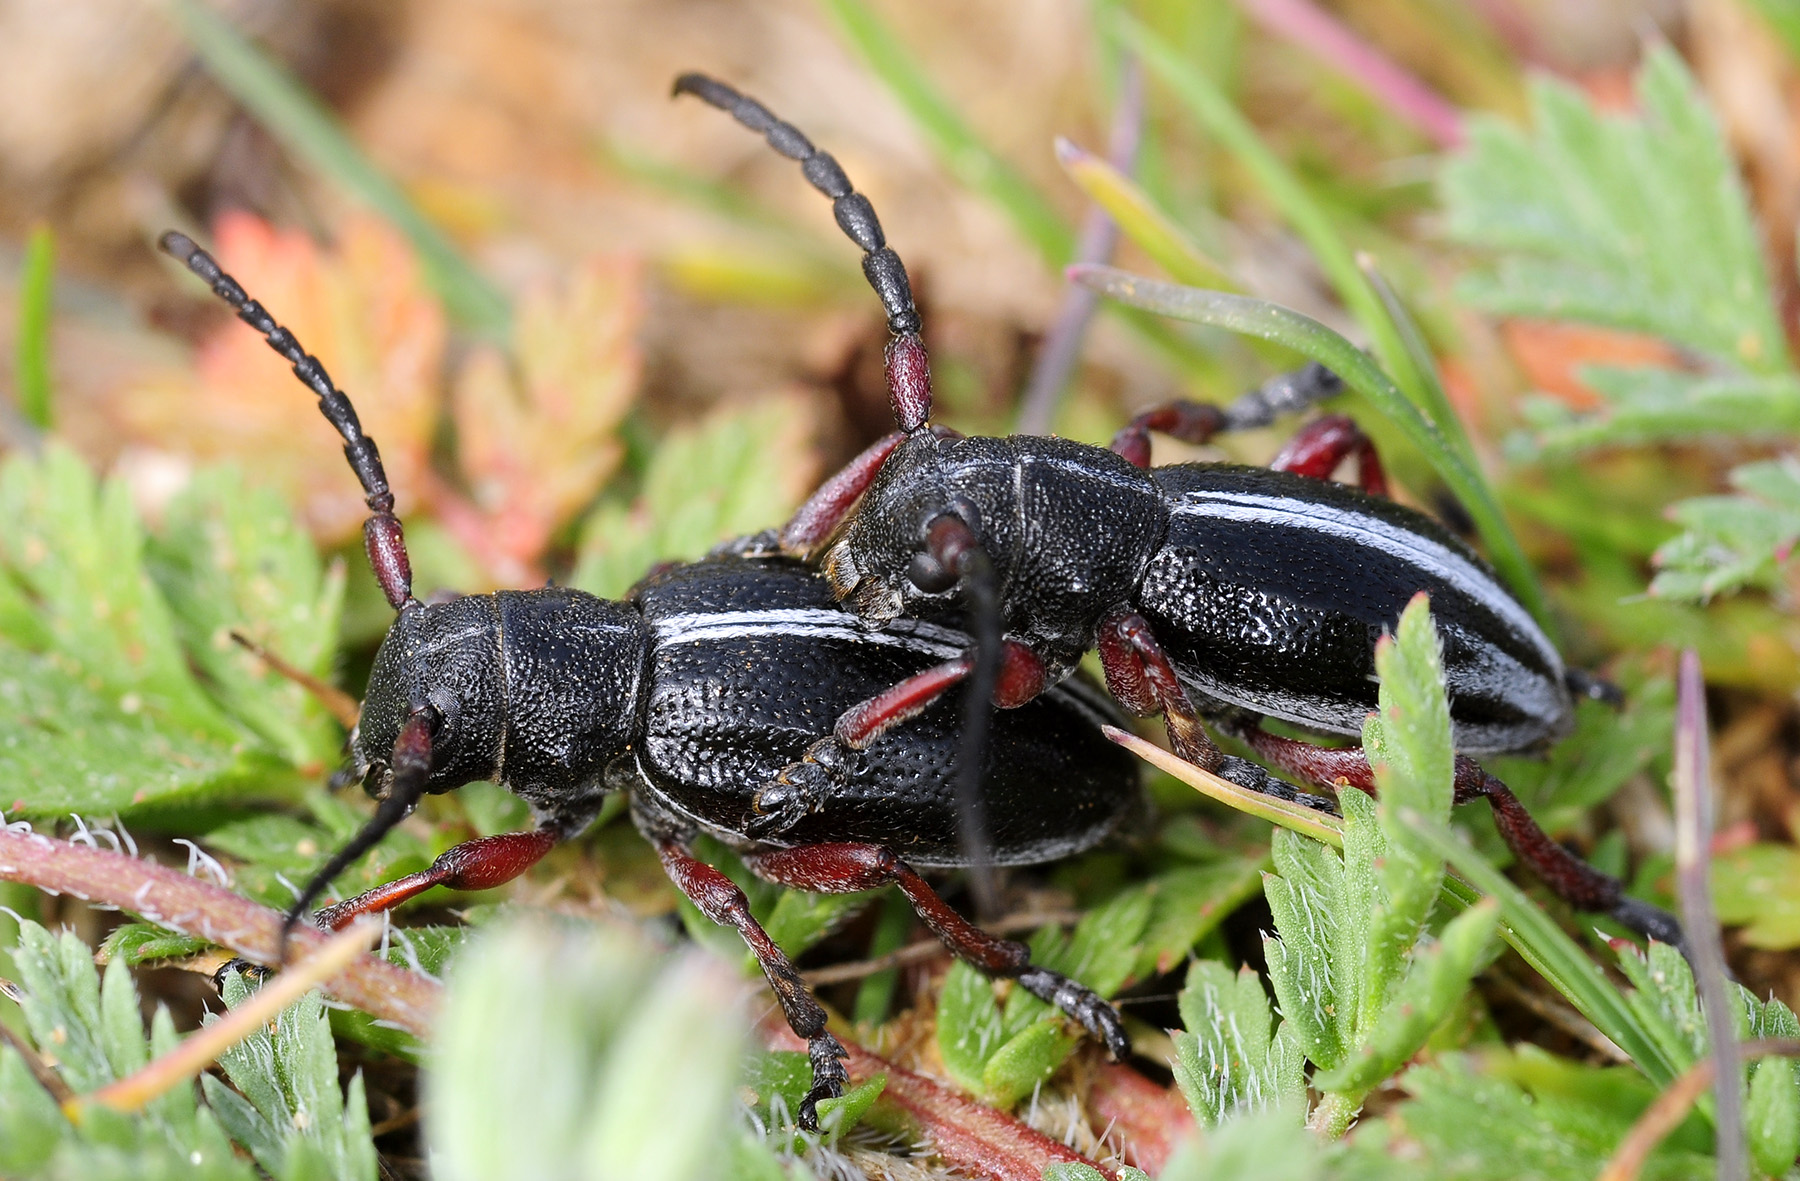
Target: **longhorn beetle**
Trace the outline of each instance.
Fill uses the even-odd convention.
[[[1198,443],[1330,395],[1339,381],[1316,366],[1227,407],[1172,401],[1136,416],[1107,449],[1042,436],[966,437],[932,424],[929,361],[903,263],[887,244],[874,210],[832,157],[762,105],[721,82],[690,72],[673,86],[725,111],[800,165],[807,180],[832,201],[837,224],[864,253],[863,268],[889,319],[885,374],[898,427],[825,483],[774,538],[782,550],[820,563],[836,594],[871,625],[935,616],[994,588],[1005,635],[993,704],[1018,707],[1067,675],[1086,651],[1098,647],[1109,689],[1131,713],[1164,716],[1174,750],[1189,762],[1257,791],[1276,783],[1256,764],[1225,754],[1199,725],[1203,715],[1276,767],[1321,787],[1375,787],[1362,748],[1325,748],[1265,731],[1259,721],[1270,717],[1326,735],[1357,737],[1376,700],[1374,645],[1416,592],[1428,591],[1442,643],[1456,745],[1455,799],[1487,798],[1507,844],[1563,898],[1667,943],[1684,942],[1674,917],[1625,895],[1620,881],[1585,864],[1546,836],[1507,787],[1469,756],[1542,747],[1571,728],[1574,692],[1603,692],[1592,680],[1567,671],[1553,644],[1478,555],[1428,517],[1388,500],[1375,448],[1347,417],[1315,418],[1267,469],[1212,462],[1149,468],[1151,431]],[[829,793],[853,751],[971,675],[965,656],[917,674],[842,716],[832,735],[761,789],[753,831],[769,837],[803,821]],[[1358,458],[1360,491],[1328,479],[1343,459]]]
[[[190,239],[170,231],[160,241],[289,362],[340,436],[371,511],[364,533],[369,561],[397,619],[380,645],[350,744],[350,771],[379,802],[371,821],[312,877],[289,911],[284,934],[336,876],[410,813],[422,797],[492,778],[533,806],[536,828],[462,842],[423,870],[317,912],[315,922],[331,928],[398,904],[435,885],[478,891],[509,881],[591,823],[607,791],[629,792],[633,818],[676,885],[713,921],[737,929],[763,969],[793,1031],[808,1042],[813,1081],[798,1117],[816,1128],[818,1100],[842,1093],[844,1052],[790,961],[752,916],[742,890],[691,852],[695,835],[706,831],[736,849],[753,872],[768,881],[814,892],[843,893],[896,885],[951,952],[990,975],[1004,976],[1068,1014],[1121,1058],[1130,1048],[1117,1011],[1081,984],[1031,963],[1025,945],[989,935],[947,906],[912,867],[966,865],[948,774],[967,747],[953,719],[935,716],[868,743],[804,821],[766,838],[749,835],[754,789],[801,755],[819,726],[887,685],[967,652],[969,636],[933,622],[910,622],[873,634],[836,604],[825,580],[792,559],[723,555],[655,572],[620,603],[559,587],[475,595],[427,605],[414,596],[403,532],[376,447],[317,360]],[[978,783],[994,864],[1021,864],[1067,856],[1101,841],[1137,803],[1137,771],[1130,757],[1104,739],[1099,724],[1122,721],[1095,687],[1073,680],[1026,708],[995,719]]]

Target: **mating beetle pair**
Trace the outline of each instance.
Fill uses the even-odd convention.
[[[1547,838],[1507,787],[1469,756],[1544,747],[1571,728],[1574,694],[1605,691],[1567,668],[1542,630],[1473,550],[1429,518],[1384,498],[1385,480],[1371,442],[1343,416],[1315,418],[1267,469],[1208,462],[1149,468],[1149,433],[1157,430],[1196,444],[1335,392],[1337,379],[1317,367],[1227,408],[1175,401],[1139,414],[1105,449],[1047,437],[966,438],[931,424],[931,377],[906,274],[869,206],[830,157],[758,103],[716,80],[689,73],[674,86],[728,112],[790,158],[833,204],[839,226],[865,252],[864,269],[888,316],[887,378],[898,427],[827,482],[778,535],[782,550],[818,561],[841,599],[873,626],[960,608],[966,599],[995,597],[1004,637],[994,705],[1018,706],[1067,674],[1086,651],[1097,647],[1113,696],[1133,714],[1162,714],[1178,755],[1254,791],[1276,786],[1262,767],[1223,753],[1198,724],[1204,715],[1274,766],[1320,787],[1375,787],[1361,747],[1325,748],[1279,736],[1259,726],[1268,717],[1327,735],[1357,737],[1377,702],[1374,645],[1417,592],[1428,591],[1441,638],[1456,748],[1455,799],[1488,798],[1507,844],[1565,899],[1665,942],[1683,943],[1678,923]],[[840,717],[834,733],[760,796],[765,832],[777,832],[828,796],[843,755],[880,726],[918,713],[974,669],[966,657],[920,674]],[[1328,479],[1351,456],[1358,462],[1361,491]]]
[[[1103,838],[1135,798],[1133,770],[1097,734],[1109,711],[1068,674],[1097,645],[1115,698],[1136,714],[1163,713],[1179,754],[1253,789],[1294,793],[1255,764],[1223,754],[1198,726],[1205,715],[1277,766],[1317,784],[1373,786],[1360,749],[1322,749],[1262,731],[1261,717],[1278,717],[1329,734],[1356,734],[1374,701],[1373,640],[1417,590],[1430,590],[1443,634],[1459,746],[1475,753],[1539,745],[1566,730],[1572,707],[1568,678],[1553,647],[1475,554],[1420,514],[1325,480],[1343,457],[1357,454],[1366,491],[1382,487],[1372,447],[1345,419],[1319,418],[1270,471],[1219,464],[1145,470],[1151,429],[1199,441],[1333,392],[1336,380],[1317,369],[1226,410],[1178,403],[1138,417],[1110,451],[1047,438],[967,439],[931,425],[928,363],[904,270],[870,207],[831,158],[761,106],[713,80],[689,74],[676,83],[766,135],[834,204],[896,333],[886,361],[899,431],[860,456],[763,545],[822,562],[824,578],[770,557],[728,556],[651,577],[622,605],[559,589],[472,596],[429,607],[413,597],[404,541],[375,448],[319,365],[192,242],[172,233],[163,242],[289,360],[340,434],[368,501],[367,552],[397,619],[378,656],[352,745],[354,769],[381,798],[374,820],[307,885],[293,916],[427,794],[494,777],[533,804],[540,827],[457,846],[426,871],[319,912],[327,926],[395,904],[435,884],[478,890],[512,878],[591,820],[606,790],[630,791],[634,817],[675,881],[713,920],[736,927],[757,955],[795,1032],[808,1039],[815,1080],[801,1118],[845,1081],[825,1016],[727,878],[688,851],[694,833],[708,830],[740,848],[755,873],[800,888],[839,892],[896,883],[954,952],[987,972],[1013,976],[1123,1054],[1127,1045],[1115,1011],[1081,986],[1029,964],[1022,946],[988,936],[946,907],[909,866],[966,864],[949,774],[966,742],[935,700],[964,679],[1000,707],[975,786],[993,861],[1024,862],[1073,853]],[[1465,756],[1457,761],[1457,798],[1488,797],[1512,846],[1567,898],[1673,942],[1679,928],[1545,838],[1511,793]],[[951,625],[967,617],[1001,642],[975,646]],[[990,689],[982,677],[982,650],[999,664]]]

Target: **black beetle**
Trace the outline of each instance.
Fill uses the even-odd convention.
[[[1198,766],[1258,791],[1277,785],[1259,766],[1223,753],[1198,724],[1203,714],[1275,765],[1320,786],[1375,786],[1361,747],[1329,749],[1267,733],[1258,723],[1270,717],[1326,735],[1357,736],[1375,703],[1374,644],[1417,592],[1428,592],[1441,636],[1457,746],[1456,799],[1488,798],[1507,842],[1564,898],[1668,943],[1683,943],[1674,917],[1624,895],[1623,886],[1548,839],[1509,789],[1468,755],[1542,748],[1572,726],[1574,692],[1604,692],[1585,676],[1569,674],[1551,642],[1478,554],[1428,517],[1378,496],[1386,485],[1372,444],[1349,420],[1335,414],[1312,421],[1268,469],[1207,462],[1148,468],[1151,430],[1198,443],[1335,393],[1339,380],[1316,366],[1225,408],[1177,401],[1140,414],[1106,449],[1044,436],[966,437],[932,424],[929,363],[904,266],[886,241],[874,211],[832,158],[758,102],[709,77],[686,73],[673,86],[727,112],[801,166],[806,179],[831,200],[838,225],[864,252],[863,268],[888,317],[887,381],[899,430],[876,443],[825,484],[769,544],[819,562],[840,599],[875,627],[956,609],[971,595],[996,600],[1005,634],[994,704],[1016,707],[1068,674],[1086,651],[1098,647],[1111,692],[1132,713],[1164,716],[1175,752]],[[910,717],[971,672],[967,660],[931,670],[840,719],[833,735],[761,791],[754,831],[771,836],[802,820],[830,790],[846,755],[875,730],[870,716]],[[1347,458],[1357,457],[1363,491],[1331,482],[1330,474]]]
[[[658,571],[620,603],[557,587],[462,597],[427,605],[413,596],[405,542],[375,446],[320,364],[193,241],[172,231],[161,242],[290,362],[341,436],[372,511],[365,533],[371,564],[398,617],[379,649],[351,743],[351,770],[379,800],[374,818],[302,890],[287,918],[290,926],[339,873],[409,814],[421,797],[491,778],[532,804],[536,828],[469,841],[446,851],[430,868],[321,910],[314,921],[331,928],[397,904],[435,885],[479,891],[512,879],[591,822],[607,792],[628,791],[636,825],[655,846],[671,879],[711,920],[737,929],[759,960],[795,1033],[808,1041],[814,1081],[799,1116],[815,1127],[817,1100],[842,1093],[844,1051],[789,960],[755,921],[738,886],[690,851],[696,834],[708,832],[736,849],[753,872],[772,882],[817,892],[844,893],[896,885],[949,950],[986,973],[1010,978],[1068,1014],[1121,1058],[1130,1048],[1117,1012],[1091,990],[1031,962],[1025,945],[989,935],[944,903],[912,867],[965,865],[950,774],[965,744],[955,719],[940,711],[872,740],[837,772],[834,790],[804,822],[765,840],[747,836],[755,789],[804,753],[831,720],[883,688],[966,652],[968,635],[933,622],[910,622],[873,634],[837,605],[824,579],[796,561],[729,554]],[[1136,765],[1101,735],[1100,724],[1123,721],[1096,687],[1075,680],[994,722],[979,782],[993,863],[1022,864],[1065,856],[1098,843],[1139,803]]]

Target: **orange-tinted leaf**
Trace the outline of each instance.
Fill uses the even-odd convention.
[[[1532,388],[1555,397],[1578,410],[1594,409],[1604,404],[1601,396],[1577,377],[1577,370],[1586,365],[1674,367],[1680,358],[1668,344],[1649,336],[1587,325],[1512,318],[1501,327],[1507,346]]]
[[[427,453],[445,343],[444,314],[424,286],[410,247],[383,223],[367,215],[347,218],[335,246],[323,249],[299,231],[278,231],[247,213],[222,216],[211,244],[222,266],[312,353],[353,401],[365,430],[378,444],[403,516],[417,497]],[[340,440],[318,414],[316,400],[256,334],[236,321],[221,323],[200,348],[197,386],[156,385],[137,388],[119,409],[138,442],[205,460],[235,458],[263,484],[275,485],[287,495],[315,536],[331,542],[355,535],[367,513],[360,490],[344,461]]]
[[[642,356],[635,340],[642,314],[642,268],[633,260],[598,258],[580,267],[558,291],[538,290],[521,301],[517,314],[511,369],[497,351],[487,350],[473,356],[456,381],[454,409],[460,458],[475,512],[444,503],[444,523],[506,583],[526,575],[558,526],[588,502],[615,470],[623,451],[615,430],[638,392]]]

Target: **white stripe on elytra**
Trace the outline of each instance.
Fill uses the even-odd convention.
[[[1425,570],[1506,618],[1516,633],[1526,638],[1538,649],[1551,669],[1561,669],[1561,659],[1534,621],[1506,591],[1468,559],[1436,541],[1395,526],[1379,518],[1295,498],[1217,491],[1191,490],[1170,506],[1174,515],[1266,523],[1327,533],[1386,553]]]
[[[921,652],[948,659],[963,655],[969,645],[969,637],[963,632],[917,621],[898,622],[887,630],[866,630],[842,610],[827,608],[812,608],[672,615],[655,620],[655,634],[660,645],[703,642],[746,637],[783,635],[872,643]]]

